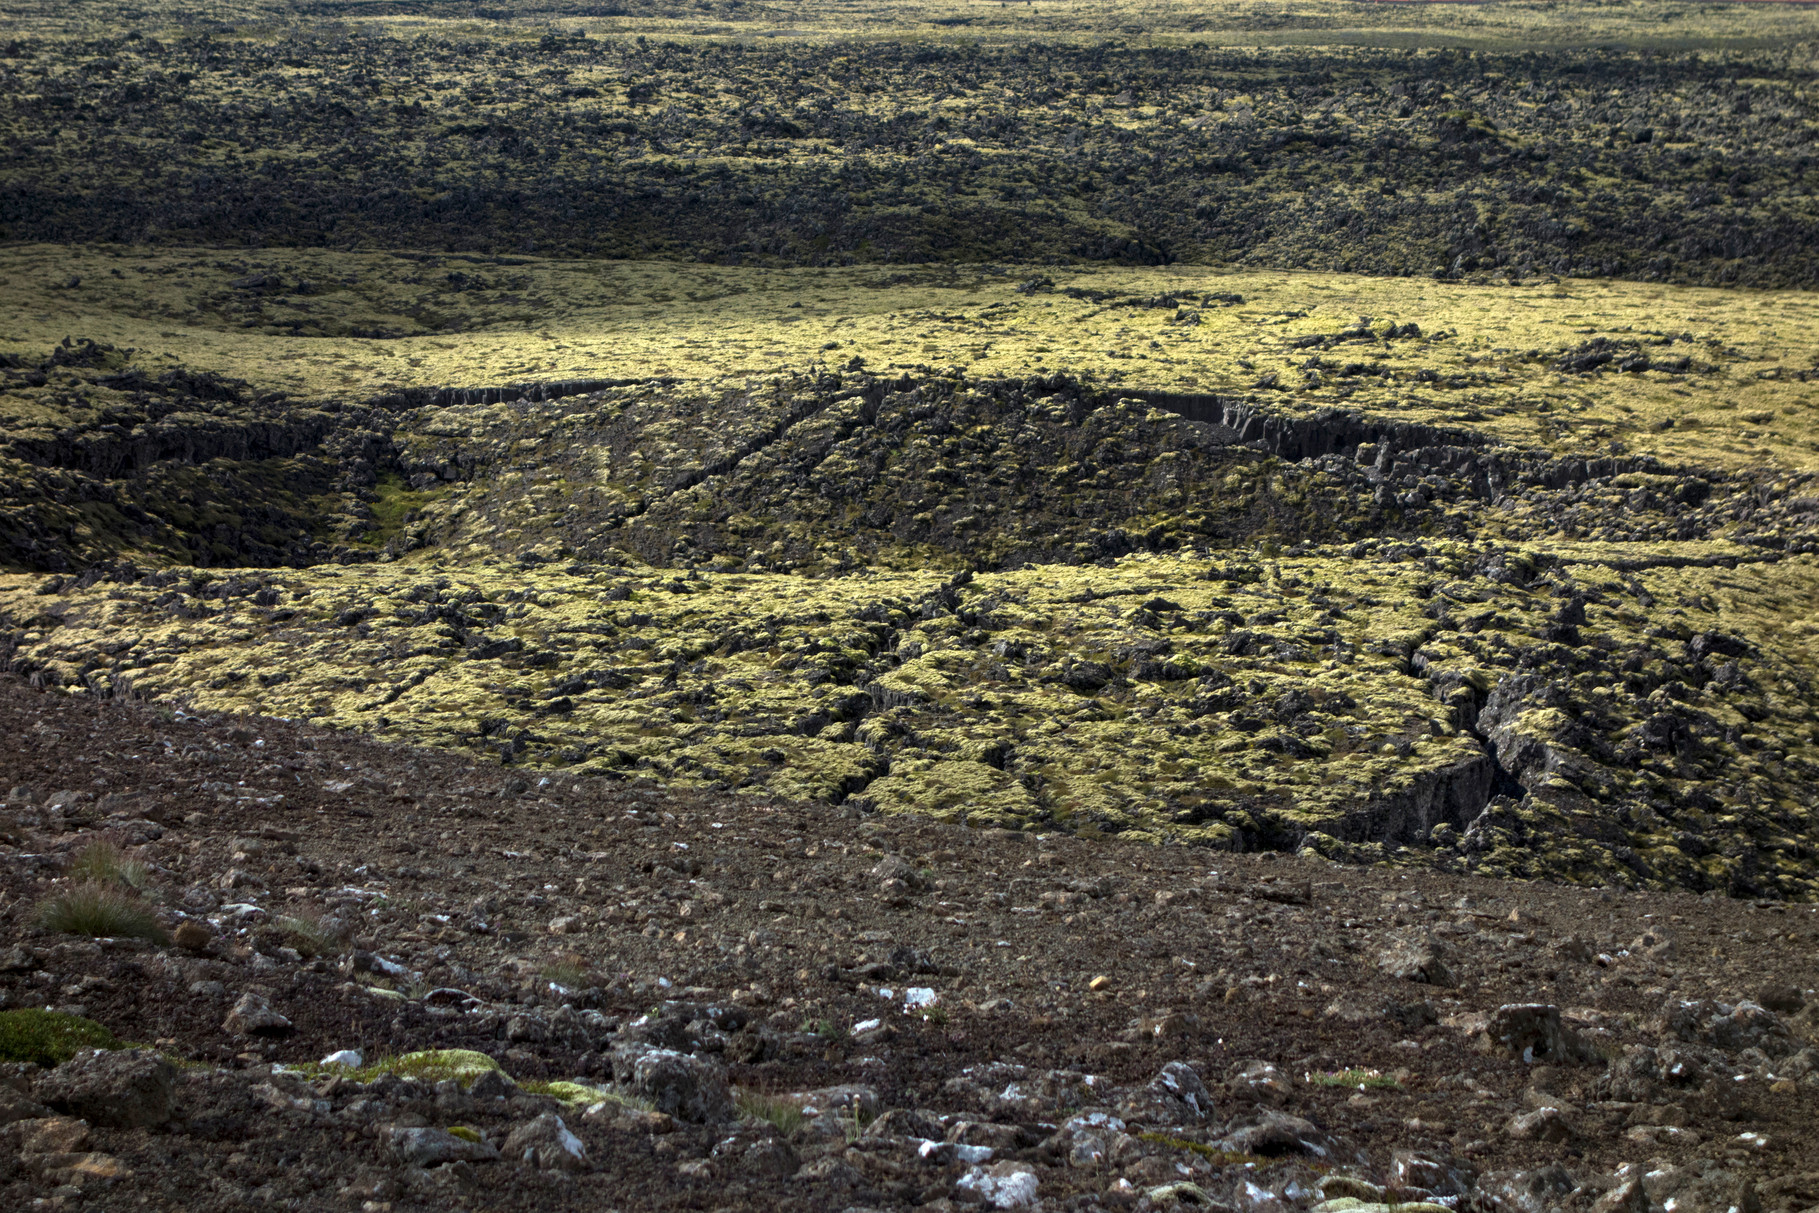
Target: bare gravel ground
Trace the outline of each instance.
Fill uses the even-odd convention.
[[[205,717],[34,691],[10,680],[0,690],[0,1007],[75,1010],[148,1051],[0,1074],[0,1205],[7,1208],[594,1209],[1227,1208],[1285,1213],[1343,1197],[1468,1209],[1799,1210],[1819,1205],[1819,1151],[1806,1130],[1819,1112],[1814,909],[1802,905],[1532,884],[951,826],[738,796],[674,794],[636,782],[572,781],[263,718]],[[144,896],[176,943],[48,933],[36,915],[98,838],[143,865]],[[371,1062],[423,1049],[472,1049],[496,1059],[501,1075],[467,1075]],[[338,1049],[360,1050],[368,1067],[347,1073],[315,1063]]]

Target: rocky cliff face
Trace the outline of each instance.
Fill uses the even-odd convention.
[[[258,393],[242,382],[175,369],[153,377],[128,362],[128,352],[85,341],[68,343],[41,360],[12,358],[5,375],[12,421],[0,444],[0,563],[76,574],[93,565],[120,561],[255,566],[296,566],[360,556],[347,542],[365,526],[379,472],[393,464],[389,421],[368,408],[347,408],[337,402],[304,403]]]

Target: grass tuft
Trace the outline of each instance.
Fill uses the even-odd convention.
[[[103,938],[142,938],[161,944],[169,941],[168,937],[151,909],[132,892],[119,886],[85,882],[51,896],[38,907],[38,923],[49,931]]]
[[[1309,1084],[1363,1089],[1395,1089],[1399,1087],[1397,1080],[1374,1069],[1360,1069],[1354,1068],[1331,1073],[1311,1073],[1304,1076]]]
[[[150,884],[150,867],[142,862],[128,858],[115,843],[105,840],[97,840],[85,848],[77,857],[70,870],[75,878],[94,885],[119,885],[142,892]]]
[[[339,954],[347,948],[347,941],[341,932],[327,925],[317,916],[306,913],[301,915],[281,916],[274,921],[274,927],[282,933],[289,945],[306,958]]]
[[[595,1102],[607,1102],[631,1111],[648,1114],[656,1111],[655,1103],[647,1098],[605,1087],[590,1087],[584,1088],[579,1084],[556,1084],[576,1090],[587,1089],[596,1097]],[[557,1096],[561,1098],[561,1092],[556,1092]],[[567,1102],[581,1102],[572,1099]]]
[[[85,1018],[43,1009],[29,1008],[0,1013],[0,1061],[18,1063],[29,1062],[48,1068],[62,1063],[83,1049],[117,1049],[124,1046],[105,1026]]]
[[[793,1138],[802,1132],[808,1121],[799,1105],[782,1098],[750,1091],[740,1090],[735,1092],[735,1104],[742,1119],[754,1124],[768,1124],[785,1138]]]
[[[606,1102],[635,1107],[641,1111],[649,1111],[653,1106],[646,1101],[623,1095],[610,1088],[567,1080],[526,1080],[517,1084],[521,1090],[529,1094],[550,1097],[577,1108],[583,1108],[597,1103]]]
[[[568,955],[546,961],[538,971],[542,980],[572,989],[580,989],[588,985],[590,979],[589,970],[585,960],[577,955]]]
[[[877,1116],[865,1114],[855,1107],[850,1115],[836,1115],[836,1121],[846,1142],[850,1144],[859,1140],[863,1135],[867,1127],[875,1120]]]

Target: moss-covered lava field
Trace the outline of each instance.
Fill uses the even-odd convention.
[[[1806,6],[1603,4],[766,5],[718,3],[488,10],[434,3],[66,11],[11,5],[0,83],[0,659],[47,688],[305,720],[550,771],[796,799],[845,816],[919,813],[968,824],[1564,880],[1805,899],[1818,893],[1819,350],[1815,12]]]

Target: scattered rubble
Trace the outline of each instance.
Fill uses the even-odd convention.
[[[0,1074],[0,1183],[15,1204],[74,1187],[88,1207],[134,1209],[143,1184],[163,1203],[192,1208],[219,1191],[424,1208],[456,1198],[491,1208],[683,1208],[709,1190],[737,1207],[1158,1209],[1212,1205],[1259,1213],[1360,1213],[1492,1201],[1517,1213],[1603,1209],[1795,1213],[1815,1199],[1796,1177],[1819,1172],[1804,1125],[1819,1106],[1811,908],[1657,892],[1575,889],[1187,847],[1138,848],[903,818],[854,821],[809,804],[573,780],[533,787],[508,769],[267,719],[189,717],[126,703],[82,704],[11,685],[0,688],[0,728],[40,721],[68,741],[9,752],[0,784],[70,788],[78,770],[126,793],[114,816],[92,810],[24,826],[0,852],[0,914],[18,942],[0,957],[0,1040],[96,1020],[129,1047],[62,1051],[60,1065],[10,1064]],[[358,817],[351,787],[321,799],[197,801],[193,783],[156,782],[162,740],[238,738],[206,775],[235,781],[273,760],[310,755],[411,796]],[[57,935],[33,924],[32,904],[111,855],[137,872],[165,925],[208,923],[204,946]],[[1419,980],[1441,944],[1452,984]],[[1098,898],[1041,900],[1039,891],[1099,887]],[[583,924],[559,936],[542,928],[555,915]],[[244,872],[228,901],[214,874]],[[1416,967],[1377,964],[1413,949]]]

